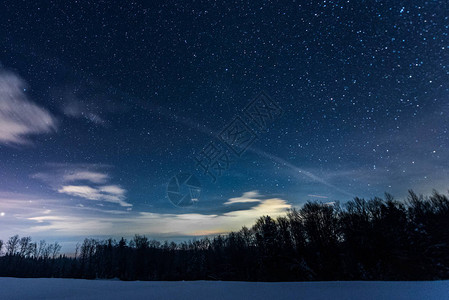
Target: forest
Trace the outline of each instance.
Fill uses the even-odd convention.
[[[316,281],[339,280],[426,280],[449,279],[449,200],[447,196],[434,191],[432,195],[424,196],[409,191],[407,199],[399,201],[389,194],[382,198],[364,199],[356,198],[342,205],[335,203],[307,202],[300,208],[291,209],[282,217],[261,216],[251,228],[244,227],[237,232],[178,243],[162,242],[137,234],[131,239],[110,239],[102,240],[87,238],[77,248],[74,256],[61,255],[61,247],[58,243],[48,244],[44,241],[35,242],[29,237],[14,236],[0,243],[0,276],[17,277],[43,277],[136,280],[217,280],[250,281]]]

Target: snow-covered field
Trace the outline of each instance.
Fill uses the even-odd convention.
[[[419,282],[313,282],[279,283],[225,282],[200,281],[194,282],[131,282],[96,280],[49,279],[32,279],[0,278],[0,299],[109,299],[124,299],[128,300],[141,299],[211,299],[248,299],[252,300],[267,299],[364,299],[449,299],[449,281]]]

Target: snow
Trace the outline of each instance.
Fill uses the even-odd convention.
[[[110,300],[117,299],[126,299],[130,300],[139,299],[206,299],[210,300],[217,299],[249,299],[253,300],[266,299],[365,299],[449,299],[449,281],[417,282],[308,282],[281,283],[201,281],[191,282],[128,282],[109,280],[44,279],[0,278],[0,299],[106,299]]]

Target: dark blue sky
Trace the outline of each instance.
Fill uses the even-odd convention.
[[[445,193],[449,177],[448,167],[449,61],[449,3],[445,1],[199,1],[192,2],[153,1],[146,3],[72,2],[6,1],[0,11],[0,239],[16,233],[41,237],[74,240],[80,236],[95,235],[127,236],[138,233],[165,238],[218,233],[248,225],[260,214],[280,214],[287,208],[312,200],[345,202],[355,196],[372,197],[388,192],[402,198],[410,188],[420,193],[430,193],[434,188]],[[193,173],[201,183],[201,197],[192,207],[175,207],[166,195],[168,180],[181,172]],[[238,115],[257,135],[257,139],[237,158],[219,137]],[[212,142],[234,160],[215,181],[195,166],[195,159]],[[263,91],[284,111],[261,129],[242,110]]]

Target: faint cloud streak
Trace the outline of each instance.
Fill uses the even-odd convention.
[[[17,144],[21,145],[30,143],[29,135],[38,134],[49,133],[56,130],[57,126],[56,119],[46,110],[31,102],[26,96],[25,92],[26,83],[17,75],[11,72],[0,70],[0,143],[7,144]]]

